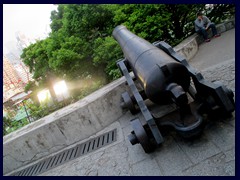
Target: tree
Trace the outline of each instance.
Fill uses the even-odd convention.
[[[10,128],[12,126],[11,123],[11,119],[7,117],[4,116],[3,119],[3,136],[7,134],[8,134],[7,128]]]
[[[199,8],[202,8],[206,5],[196,4],[189,4],[191,5],[183,4],[132,4],[130,5],[123,5],[117,10],[115,14],[114,21],[117,24],[123,24],[127,26],[130,30],[148,41],[153,42],[158,40],[162,40],[166,41],[172,45],[172,46],[177,45],[179,41],[193,33],[193,22],[196,17],[195,15]]]
[[[112,23],[113,13],[110,9],[106,8],[106,5],[96,4],[73,4],[69,5],[66,5],[65,10],[65,12],[63,20],[63,28],[67,35],[70,36],[80,37],[85,40],[91,41],[97,37],[106,35],[105,34],[105,33],[109,33],[109,29],[108,28]]]
[[[105,70],[108,75],[112,78],[115,79],[120,77],[121,75],[121,74],[116,65],[116,61],[123,57],[123,54],[120,47],[116,41],[110,36],[103,38],[99,38],[95,40],[94,48],[93,61],[95,66],[96,66],[100,64],[104,65],[106,67]]]
[[[60,5],[62,4],[58,5],[57,11],[55,10],[54,9],[51,13],[50,20],[51,18],[51,23],[50,25],[52,32],[56,32],[60,29],[61,29],[63,24],[62,21],[63,16],[64,12],[64,9],[65,5]]]
[[[166,5],[166,11],[167,11],[171,14],[170,16],[171,26],[168,28],[170,29],[174,32],[173,33],[171,37],[171,41],[175,46],[176,44],[174,41],[173,43],[174,39],[176,42],[177,40],[177,44],[185,38],[193,33],[194,33],[194,28],[193,23],[196,18],[196,14],[199,10],[200,9],[204,8],[205,5],[203,4],[171,4]]]
[[[21,57],[22,58],[24,63],[30,68],[30,72],[33,73],[33,78],[37,80],[37,81],[42,80],[46,80],[46,74],[50,69],[49,65],[48,64],[48,57],[47,55],[45,43],[47,41],[42,40],[40,41],[38,41],[34,44],[32,44],[23,50]]]
[[[116,4],[112,5],[96,4],[64,4],[58,6],[57,11],[52,11],[51,16],[51,27],[52,31],[47,39],[39,41],[25,49],[22,56],[25,63],[29,66],[31,71],[34,72],[34,79],[39,82],[46,82],[49,74],[51,74],[61,78],[64,77],[71,79],[85,77],[90,74],[93,75],[99,70],[98,66],[104,69],[108,76],[112,79],[119,77],[120,73],[117,69],[116,61],[122,57],[122,53],[119,46],[112,36],[113,29],[118,25],[123,24],[131,31],[141,37],[151,42],[161,40],[165,41],[174,47],[185,38],[194,33],[194,29],[193,22],[196,18],[196,13],[200,10],[205,11],[211,20],[217,23],[224,19],[229,17],[235,13],[234,5],[221,4],[215,5],[210,9],[205,9],[205,4]],[[222,17],[219,13],[223,13]]]
[[[127,5],[122,5],[115,13],[114,21],[116,25],[123,24],[131,31],[141,37],[151,42],[153,42],[160,39],[163,34],[165,28],[167,30],[171,22],[169,22],[169,18],[170,14],[166,12],[163,13],[165,6],[164,4],[130,4],[132,5],[125,4]]]
[[[24,49],[22,54],[21,57],[22,58],[24,63],[30,68],[30,72],[33,73],[33,79],[34,79],[42,85],[47,85],[53,98],[56,97],[52,85],[52,77],[54,73],[53,74],[52,70],[49,65],[49,59],[46,48],[49,47],[45,44],[49,41],[45,40],[40,40],[42,41],[38,41],[34,44],[32,44],[28,47]]]
[[[209,9],[204,9],[204,10],[206,14],[210,19],[212,21],[216,23],[220,23],[224,20],[235,17],[235,5],[233,4],[213,4],[213,6],[208,8]]]

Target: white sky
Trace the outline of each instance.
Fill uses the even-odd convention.
[[[3,46],[6,42],[11,41],[16,41],[15,34],[15,32],[19,31],[24,32],[22,33],[26,35],[26,37],[33,38],[44,36],[44,33],[46,33],[46,28],[49,32],[50,28],[49,29],[51,11],[57,9],[57,5],[47,4],[3,4]],[[6,51],[5,49],[4,47],[4,51]]]

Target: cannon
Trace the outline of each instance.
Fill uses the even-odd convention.
[[[123,52],[125,57],[117,61],[117,65],[122,74],[125,78],[130,89],[131,95],[127,92],[124,92],[121,97],[121,107],[128,110],[133,114],[141,112],[144,120],[143,125],[139,117],[135,118],[130,121],[133,131],[129,134],[128,138],[132,145],[140,143],[145,152],[149,153],[164,142],[163,132],[170,127],[176,130],[179,134],[185,138],[193,138],[198,136],[203,130],[206,124],[206,116],[216,118],[217,115],[221,115],[230,116],[235,109],[234,98],[233,92],[218,81],[212,82],[205,80],[201,73],[189,65],[185,58],[175,52],[170,45],[163,41],[159,41],[151,43],[139,37],[131,32],[123,25],[119,25],[114,30],[112,34],[115,39],[119,44]],[[160,113],[150,107],[148,103],[158,106],[174,105],[173,110],[166,114],[158,115]]]

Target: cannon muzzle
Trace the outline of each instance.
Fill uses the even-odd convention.
[[[157,104],[166,104],[172,102],[172,93],[169,93],[168,88],[172,84],[176,84],[182,88],[179,88],[184,90],[182,91],[187,91],[189,87],[190,81],[190,76],[186,67],[180,63],[175,60],[170,56],[162,50],[156,47],[152,44],[129,31],[125,26],[121,25],[115,28],[113,32],[113,36],[119,44],[129,65],[133,71],[134,74],[141,84],[148,98],[152,101]]]

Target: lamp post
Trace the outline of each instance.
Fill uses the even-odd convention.
[[[39,92],[38,91],[37,97],[38,95],[38,99],[40,103],[44,103],[44,102],[48,101],[48,106],[51,99],[52,99],[50,93],[48,89],[45,89],[43,90]]]
[[[60,81],[54,84],[53,88],[54,88],[55,93],[58,100],[59,101],[61,101],[67,99],[69,96],[68,89],[65,81],[63,80],[61,81]]]
[[[27,111],[24,101],[23,99],[22,102],[24,107],[25,113],[26,111],[27,118],[29,122],[30,123],[31,123],[28,112]]]

